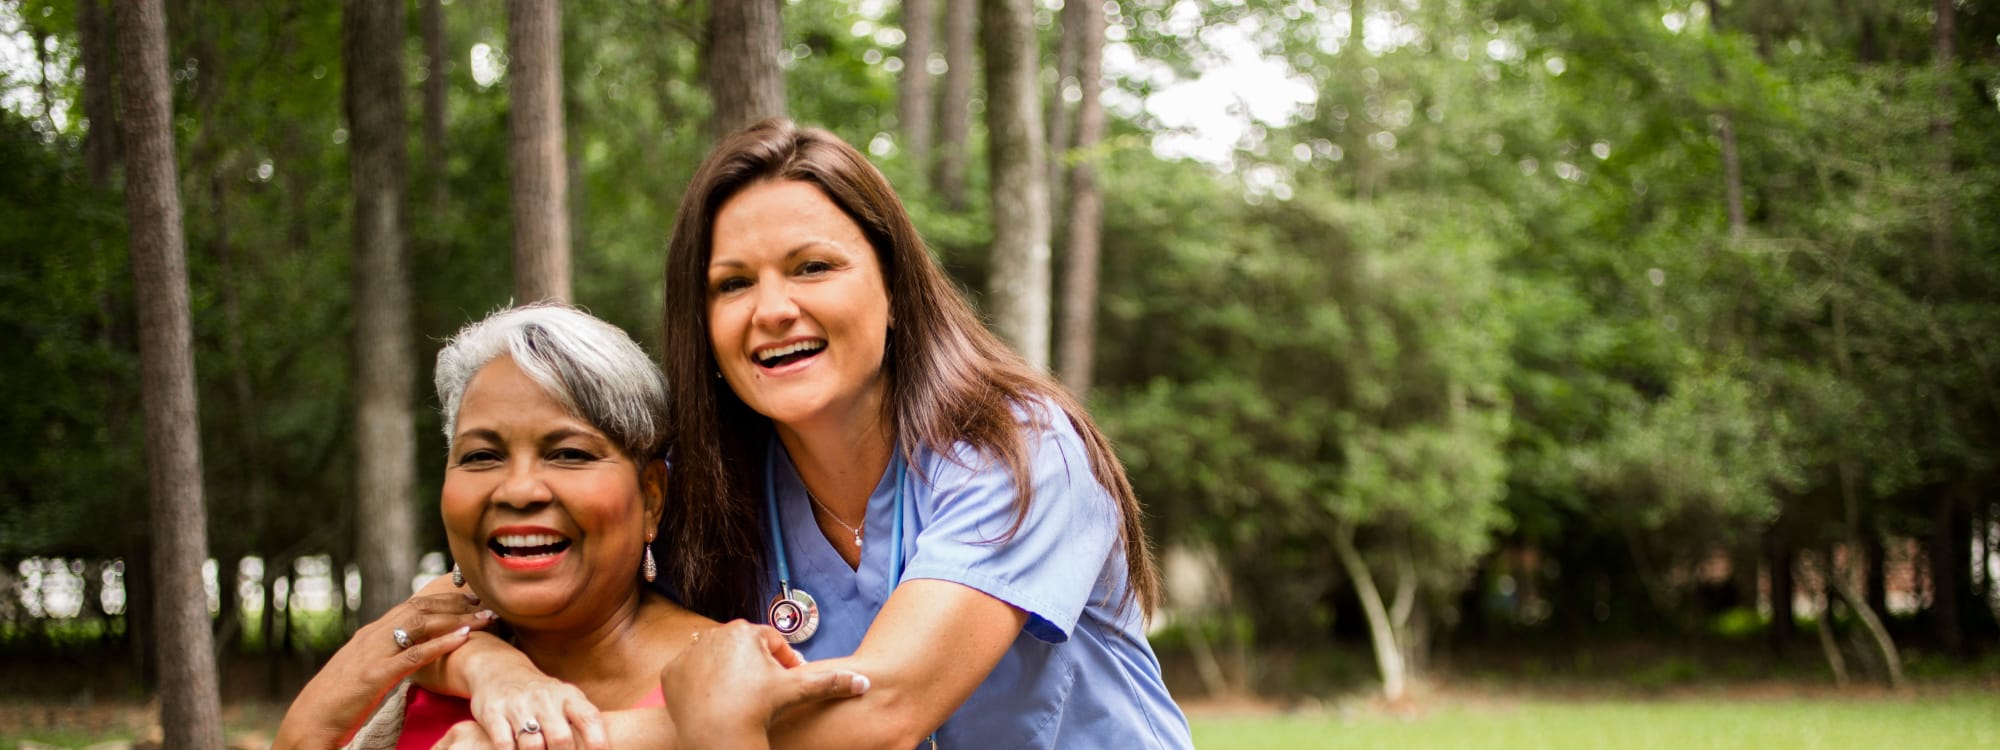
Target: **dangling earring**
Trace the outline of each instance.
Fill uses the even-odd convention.
[[[464,576],[457,563],[454,562],[450,574],[454,586],[463,588],[466,583]]]
[[[649,533],[642,563],[642,573],[644,580],[650,583],[656,580],[657,574],[657,567],[651,547],[652,535]]]

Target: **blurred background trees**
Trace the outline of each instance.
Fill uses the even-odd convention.
[[[1581,644],[1628,641],[1756,654],[1758,669],[1891,680],[1899,668],[1993,654],[2000,522],[2000,246],[2000,12],[1952,0],[1309,0],[1036,2],[563,2],[553,60],[514,55],[515,19],[538,3],[397,2],[385,48],[361,55],[342,8],[169,0],[168,51],[183,197],[217,645],[236,685],[280,692],[357,621],[370,592],[392,591],[440,541],[434,508],[443,451],[433,404],[392,419],[415,443],[374,439],[359,407],[384,388],[421,394],[436,340],[515,296],[515,242],[535,219],[517,205],[527,75],[557,76],[558,94],[536,104],[536,170],[555,186],[529,201],[568,225],[571,298],[649,342],[657,339],[663,242],[684,184],[718,129],[779,112],[833,130],[870,153],[899,188],[936,254],[990,312],[1001,289],[1028,292],[1044,352],[1116,437],[1176,578],[1158,642],[1177,674],[1210,691],[1307,689],[1368,679],[1392,693],[1440,667],[1584,668]],[[27,655],[60,646],[140,670],[151,643],[137,317],[118,164],[114,13],[98,0],[0,2],[0,248],[1,425],[13,459],[0,466],[0,650]],[[407,313],[378,296],[377,235],[406,270]],[[406,489],[384,493],[364,468],[382,448],[416,462]],[[368,529],[381,513],[416,518],[416,550]],[[362,375],[366,343],[414,363],[380,381]],[[401,340],[364,331],[380,315],[402,315]],[[1020,32],[980,35],[979,21],[1005,16]],[[391,235],[377,229],[378,204],[404,217]],[[371,573],[370,554],[395,556],[401,572]],[[395,498],[402,511],[364,510],[369,496]],[[1046,270],[1000,265],[1004,249]]]

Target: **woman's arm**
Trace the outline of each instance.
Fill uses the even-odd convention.
[[[825,662],[810,665],[772,628],[738,620],[709,630],[697,644],[689,646],[661,674],[664,693],[689,697],[689,708],[669,718],[668,726],[678,748],[726,747],[759,750],[769,747],[770,719],[795,706],[848,702],[827,699],[860,697],[871,691],[871,679]],[[668,713],[677,702],[669,700]]]
[[[923,579],[904,582],[892,594],[853,656],[820,662],[871,676],[869,693],[853,700],[807,704],[783,714],[774,724],[770,733],[773,748],[914,748],[948,719],[987,677],[1025,627],[1027,613],[981,591],[950,581]]]
[[[680,655],[663,671],[662,680],[669,691],[682,694],[715,693],[739,707],[734,712],[717,710],[700,717],[709,722],[699,727],[683,727],[666,708],[645,708],[603,712],[602,719],[608,734],[621,750],[691,748],[746,748],[753,750],[768,747],[763,719],[796,705],[860,695],[869,691],[869,679],[852,672],[818,664],[808,665],[772,629],[739,621],[710,630],[703,636],[709,648]],[[437,745],[443,750],[490,750],[517,746],[515,740],[499,743],[475,722],[460,722]]]
[[[709,636],[690,646],[669,670],[665,682],[667,704],[682,741],[679,747],[762,747],[748,738],[768,730],[770,748],[913,748],[947,719],[985,679],[1023,628],[1027,614],[976,589],[940,580],[910,580],[896,589],[853,656],[816,662],[804,669],[835,669],[867,676],[857,697],[836,701],[793,700],[757,679],[741,682],[741,675],[756,674],[747,658],[751,652],[731,638]],[[779,636],[766,627],[737,623],[714,632],[739,626]],[[838,695],[838,685],[820,687],[825,694]]]
[[[317,673],[288,708],[272,746],[281,750],[336,748],[346,741],[366,720],[385,694],[417,669],[466,644],[473,628],[482,628],[494,621],[491,612],[479,609],[476,598],[466,594],[452,593],[416,597],[391,609],[379,619],[359,629]]]
[[[413,682],[436,693],[468,698],[472,712],[491,746],[505,750],[609,750],[611,746],[605,724],[597,708],[574,686],[544,675],[525,655],[501,639],[486,633],[474,633],[463,645],[413,674]],[[534,742],[517,742],[514,730],[533,717],[542,728]],[[426,584],[417,595],[462,591],[448,583],[448,576],[441,576]]]

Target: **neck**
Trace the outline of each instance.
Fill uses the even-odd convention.
[[[671,617],[680,609],[659,595],[640,589],[605,618],[571,627],[538,628],[532,625],[515,627],[515,644],[546,675],[578,686],[595,705],[619,708],[638,698],[631,693],[655,682],[663,665],[658,649],[648,649],[646,639],[634,636],[648,618]]]
[[[886,421],[877,414],[857,424],[813,427],[779,424],[776,429],[780,441],[809,492],[841,518],[851,521],[865,517],[868,501],[893,456],[894,442]]]

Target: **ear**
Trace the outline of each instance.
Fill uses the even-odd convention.
[[[655,459],[645,463],[640,475],[640,489],[643,496],[645,527],[649,531],[658,527],[664,511],[664,489],[670,471],[664,459]]]

